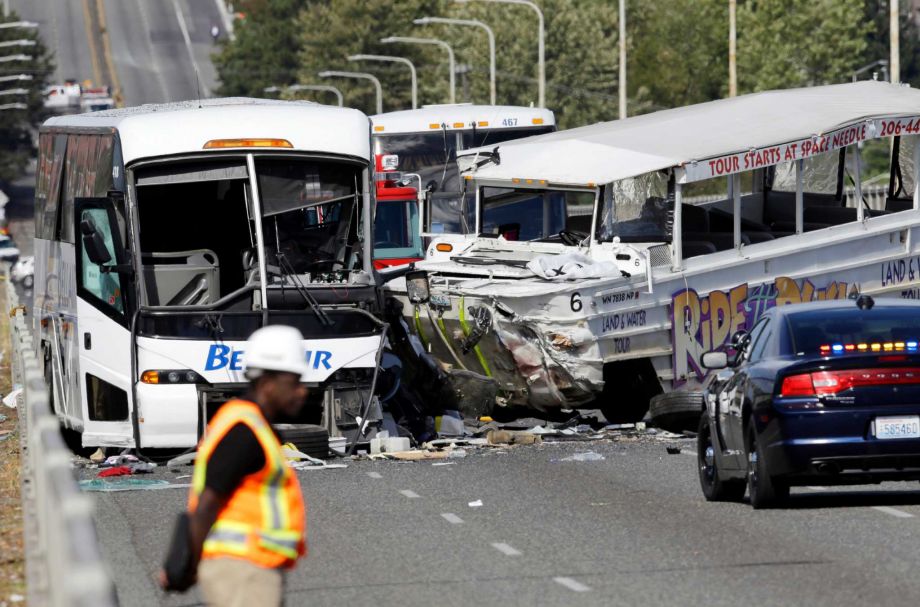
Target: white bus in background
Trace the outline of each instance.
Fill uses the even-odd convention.
[[[375,230],[375,260],[379,266],[405,263],[425,257],[422,233],[463,233],[459,178],[456,163],[456,151],[490,145],[555,131],[556,125],[553,112],[547,109],[512,106],[491,106],[463,104],[425,106],[419,109],[391,112],[372,116],[374,152],[379,170],[383,168],[386,172],[378,172]],[[407,185],[421,188],[429,193],[427,209],[419,209],[417,198],[406,189]]]
[[[364,402],[382,342],[381,325],[370,313],[379,303],[371,262],[372,199],[370,191],[370,122],[362,112],[307,103],[242,99],[219,99],[132,108],[52,118],[40,130],[36,196],[35,285],[34,316],[55,411],[64,426],[82,434],[82,446],[167,448],[195,446],[208,418],[223,401],[246,388],[241,372],[245,339],[264,324],[293,324],[305,335],[314,405],[334,397],[341,408]]]

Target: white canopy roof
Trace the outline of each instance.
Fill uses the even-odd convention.
[[[791,151],[797,158],[834,149],[853,142],[841,129],[862,123],[867,128],[854,130],[857,140],[885,135],[876,120],[889,117],[920,117],[920,91],[903,86],[873,81],[856,83],[764,92],[684,107],[532,137],[480,148],[479,152],[498,150],[500,163],[483,162],[474,173],[475,178],[494,180],[531,179],[571,185],[603,184],[670,167],[701,167],[689,180],[693,180],[774,164],[778,153],[786,154]],[[735,157],[735,169],[708,172],[713,165],[702,161]],[[775,152],[746,166],[748,153],[756,150],[771,150]],[[477,150],[461,152],[461,167],[469,166]],[[897,134],[920,134],[919,121],[915,128]]]

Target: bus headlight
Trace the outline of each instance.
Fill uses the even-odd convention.
[[[169,385],[180,384],[192,384],[207,383],[202,376],[192,370],[182,369],[174,369],[172,370],[146,370],[141,375],[141,382],[147,384],[165,384]]]

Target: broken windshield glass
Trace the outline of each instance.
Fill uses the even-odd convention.
[[[289,158],[260,158],[255,161],[264,220],[263,229],[268,261],[274,264],[279,253],[284,256],[288,268],[300,274],[346,270],[360,267],[359,250],[357,246],[361,196],[358,190],[360,167],[347,163]]]

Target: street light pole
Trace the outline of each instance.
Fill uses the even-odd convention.
[[[448,43],[438,39],[430,38],[404,37],[395,36],[381,39],[381,43],[398,43],[421,44],[436,45],[442,48],[448,53],[449,65],[449,86],[450,92],[449,103],[453,104],[456,103],[455,98],[455,55],[453,49]]]
[[[372,74],[360,72],[342,71],[323,71],[318,73],[318,76],[325,78],[328,77],[334,77],[358,79],[369,80],[375,85],[376,91],[376,114],[380,114],[383,112],[382,99],[382,87],[380,81]]]
[[[0,23],[0,29],[15,28],[28,28],[33,29],[38,28],[39,24],[34,22],[26,21],[18,21],[16,22]]]
[[[618,87],[619,109],[619,118],[624,120],[627,116],[627,65],[626,54],[627,50],[626,39],[626,23],[625,0],[619,0],[619,15],[618,20],[619,36],[619,82]]]
[[[899,44],[899,0],[889,0],[890,8],[890,75],[892,83],[898,83],[900,79]]]
[[[33,57],[28,55],[20,54],[15,55],[11,55],[0,57],[0,62],[25,61],[30,61]]]
[[[729,67],[729,97],[737,96],[737,70],[736,66],[737,54],[737,35],[736,16],[737,0],[729,0],[729,49],[728,53]]]
[[[488,36],[490,64],[490,105],[496,105],[496,64],[495,41],[494,33],[491,27],[481,21],[436,17],[423,17],[413,21],[415,25],[442,24],[478,27],[485,30]]]
[[[283,91],[289,91],[294,92],[303,90],[327,92],[330,92],[336,95],[338,107],[343,107],[343,94],[339,89],[333,86],[325,85],[294,84],[284,87],[272,86],[264,88],[263,91],[267,93],[279,93]]]
[[[397,63],[405,64],[409,67],[411,79],[411,101],[412,109],[417,109],[417,73],[414,64],[408,59],[403,57],[379,55],[361,54],[348,56],[348,61],[375,61]]]
[[[33,40],[23,39],[19,39],[21,40],[16,40],[0,42],[0,48],[7,47],[11,47],[18,46],[22,47],[31,46],[35,46],[36,42]]]
[[[24,74],[20,74],[18,75],[4,76],[0,76],[0,82],[21,81],[29,81],[33,80],[33,76]]]
[[[544,45],[545,31],[544,16],[542,10],[534,3],[528,0],[453,0],[458,3],[464,3],[475,1],[509,4],[515,4],[527,6],[534,10],[537,13],[539,30],[538,31],[538,104],[541,108],[545,107],[545,43]]]

